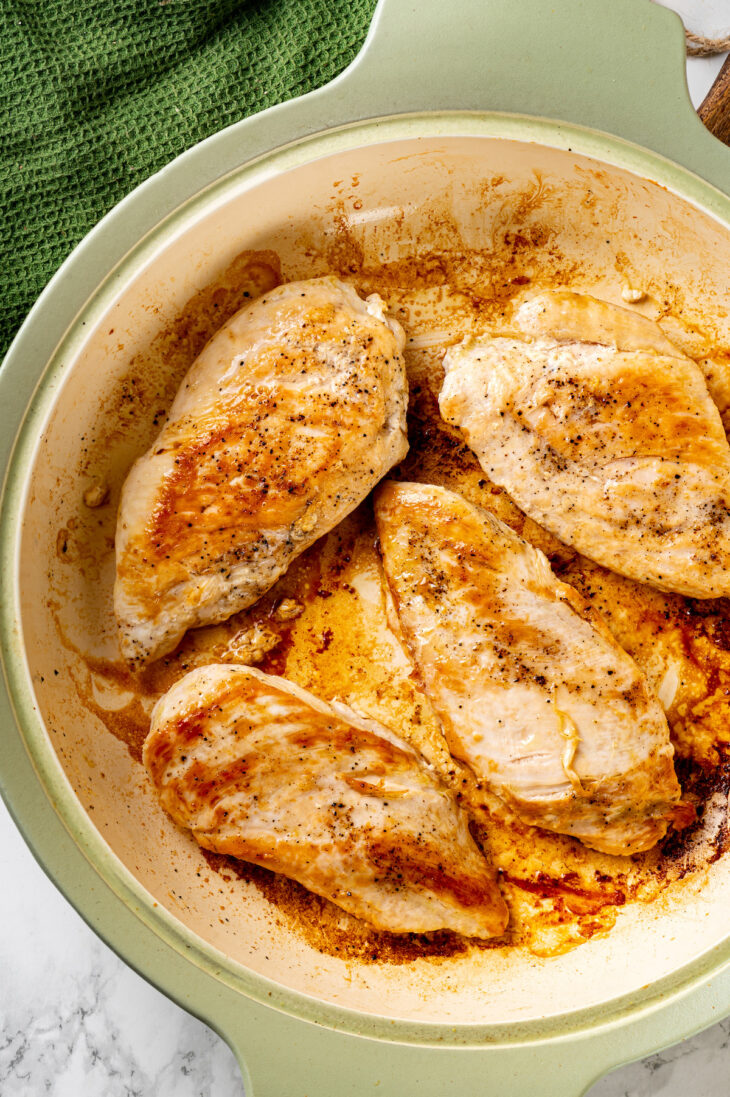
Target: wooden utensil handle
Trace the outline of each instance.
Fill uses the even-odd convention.
[[[730,54],[726,59],[713,85],[699,108],[698,113],[703,122],[713,135],[726,144],[730,146]]]

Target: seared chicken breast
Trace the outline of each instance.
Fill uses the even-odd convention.
[[[247,306],[230,319],[205,347],[186,376],[159,437],[131,469],[122,492],[116,536],[117,569],[114,600],[123,655],[131,662],[144,662],[171,651],[190,627],[221,621],[256,601],[312,542],[334,527],[407,452],[406,428],[407,386],[402,351],[404,337],[398,323],[385,317],[381,299],[374,295],[363,301],[353,288],[331,277],[283,285]]]
[[[179,825],[189,828],[201,847],[249,861],[288,876],[379,929],[395,932],[427,932],[447,927],[467,936],[486,938],[503,933],[509,918],[492,869],[470,835],[467,817],[436,773],[407,742],[381,725],[341,705],[327,704],[289,682],[241,666],[213,665],[191,671],[155,705],[143,760],[165,809]]]
[[[586,296],[564,291],[543,293],[520,306],[515,321],[525,338],[479,337],[448,350],[444,362],[446,374],[439,401],[442,417],[460,428],[487,475],[507,491],[526,514],[579,552],[614,571],[661,589],[702,599],[730,594],[730,445],[700,368],[674,348],[658,326],[644,317]]]
[[[505,801],[522,821],[576,837],[592,848],[613,854],[628,854],[648,849],[664,835],[680,796],[667,723],[662,708],[635,663],[615,642],[604,621],[574,589],[556,578],[545,556],[498,520],[453,492],[432,485],[388,482],[377,490],[375,512],[385,573],[402,639],[442,726],[451,752],[469,765],[477,777]]]

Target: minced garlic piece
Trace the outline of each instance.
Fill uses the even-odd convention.
[[[93,509],[101,506],[109,499],[109,488],[107,484],[100,482],[95,482],[84,491],[83,496],[84,504],[88,507]]]
[[[643,290],[631,287],[630,285],[625,285],[622,290],[621,293],[622,298],[625,302],[634,304],[642,301],[646,298],[646,294]]]
[[[277,622],[288,622],[300,616],[304,609],[303,605],[294,599],[288,598],[283,598],[272,615]]]

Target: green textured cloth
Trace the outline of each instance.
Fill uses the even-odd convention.
[[[365,37],[376,0],[206,0],[0,0],[0,126],[0,216],[3,238],[0,284],[0,351],[1,355],[36,297],[67,254],[105,212],[142,181],[190,146],[242,117],[312,89],[330,80],[352,60]]]

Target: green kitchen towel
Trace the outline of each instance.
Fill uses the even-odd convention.
[[[2,127],[0,193],[3,251],[0,279],[0,355],[4,351],[32,303],[64,258],[105,212],[143,180],[193,144],[245,116],[324,84],[351,62],[365,38],[376,0],[15,0],[0,0],[0,123]]]

